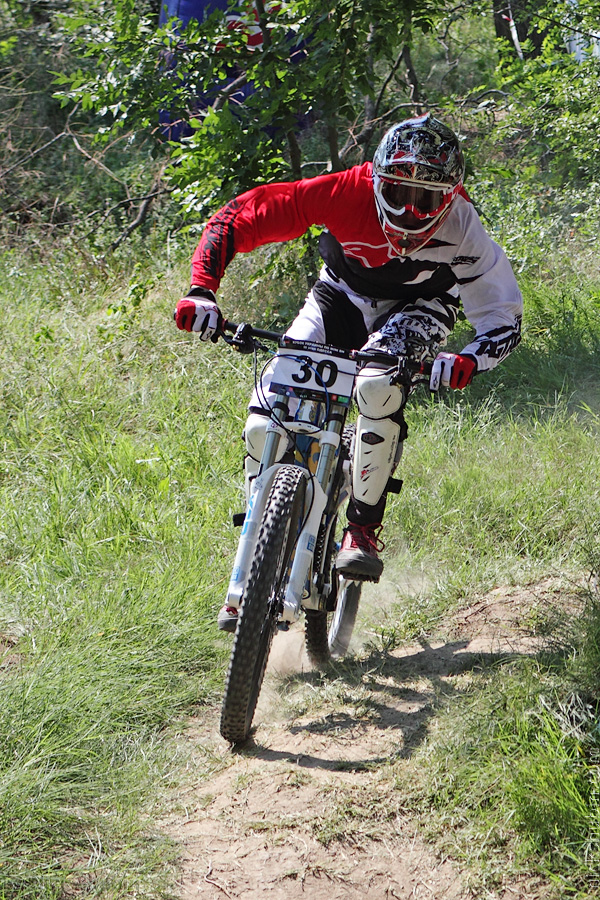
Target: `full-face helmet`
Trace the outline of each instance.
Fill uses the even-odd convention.
[[[376,206],[381,225],[388,241],[399,255],[409,255],[426,244],[440,226],[450,211],[453,202],[463,183],[464,173],[464,160],[457,137],[452,130],[430,115],[426,114],[394,125],[385,135],[376,151],[373,162],[373,180]]]

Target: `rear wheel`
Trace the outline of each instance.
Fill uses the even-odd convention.
[[[281,607],[289,566],[303,516],[305,488],[305,478],[300,469],[285,465],[278,471],[271,489],[259,531],[255,553],[241,607],[229,665],[221,714],[220,730],[223,737],[233,744],[242,743],[248,737],[262,684],[272,641]]]
[[[329,573],[327,580],[331,585],[330,593],[327,597],[324,610],[305,610],[305,644],[308,656],[312,664],[318,668],[325,668],[332,660],[343,657],[347,652],[354,627],[363,583],[344,579],[338,575],[335,566],[335,560],[341,539],[341,527],[335,514],[334,520],[326,535],[322,535],[323,547],[317,548],[316,561],[323,571]],[[339,497],[344,479],[343,464],[352,459],[352,450],[355,437],[355,425],[346,425],[343,432],[341,457],[339,462],[331,498],[333,509],[339,508]]]
[[[340,577],[338,587],[338,597],[335,610],[331,616],[328,629],[328,642],[331,655],[334,659],[342,657],[347,653],[356,620],[362,588],[362,583],[357,581],[350,581]]]
[[[341,658],[347,653],[356,620],[362,588],[362,582],[351,581],[338,577],[336,602],[334,611],[324,611],[306,610],[305,621],[305,641],[307,653],[312,664],[321,669],[333,660]]]

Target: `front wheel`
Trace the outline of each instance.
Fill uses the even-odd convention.
[[[338,577],[335,609],[331,612],[326,611],[306,610],[305,619],[305,645],[311,663],[319,668],[323,668],[333,659],[339,659],[347,653],[356,620],[362,587],[362,582],[351,581]]]
[[[283,594],[303,515],[306,481],[301,469],[290,466],[282,466],[273,481],[258,534],[255,553],[242,602],[227,675],[221,714],[220,730],[223,737],[232,744],[242,743],[248,737],[262,684],[273,637],[281,609]]]

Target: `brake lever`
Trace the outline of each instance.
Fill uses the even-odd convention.
[[[415,383],[415,371],[410,369],[411,367],[406,359],[399,358],[394,370],[390,375],[389,380],[390,385],[400,384],[404,387],[409,387]]]
[[[414,386],[429,384],[429,378],[431,370],[431,362],[422,362],[417,370],[406,360],[399,360],[396,370],[390,377],[390,384],[401,384],[406,387],[416,387]]]
[[[219,336],[223,338],[227,344],[237,351],[243,354],[250,354],[258,350],[268,351],[268,347],[263,344],[256,336],[254,327],[249,323],[241,323],[236,326],[226,320],[225,319]],[[234,334],[230,337],[224,332],[230,325],[230,330],[235,329]]]
[[[223,330],[221,334],[226,343],[242,354],[249,354],[254,352],[256,346],[256,342],[252,335],[252,326],[248,323],[240,323],[231,337],[227,336]]]

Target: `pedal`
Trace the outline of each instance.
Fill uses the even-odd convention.
[[[243,525],[246,517],[246,512],[242,513],[237,513],[233,514],[232,518],[232,522],[235,527],[239,527]]]
[[[342,578],[349,582],[370,583],[379,583],[381,575],[373,576],[355,572],[348,572],[344,570],[336,570],[337,574]]]
[[[403,485],[403,481],[404,480],[392,477],[389,477],[386,486],[386,493],[390,493],[399,494]]]

